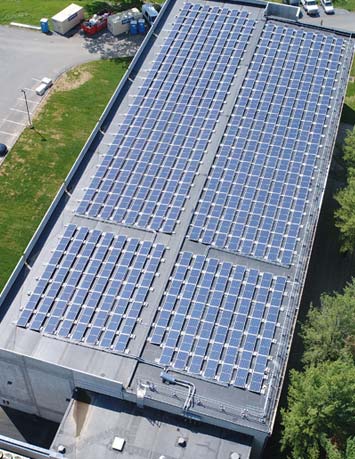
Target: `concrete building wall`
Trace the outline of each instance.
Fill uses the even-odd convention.
[[[43,418],[56,422],[60,422],[66,410],[75,388],[78,387],[111,396],[122,397],[122,386],[119,382],[101,378],[69,369],[3,350],[0,350],[0,404],[28,413],[37,415]]]
[[[74,389],[73,378],[70,370],[58,367],[39,361],[5,351],[1,349],[0,354],[0,403],[31,414],[35,414],[46,419],[56,422],[60,422]]]
[[[106,395],[128,400],[136,404],[136,398],[134,394],[122,391],[122,384],[116,381],[95,377],[86,373],[76,371],[0,349],[0,404],[8,406],[30,414],[35,414],[45,419],[60,423],[66,411],[75,389],[80,388]],[[239,432],[253,436],[252,458],[259,458],[267,436],[266,432],[260,432],[245,428],[241,428]],[[174,414],[181,414],[181,410],[161,405],[155,401],[149,399],[145,401],[147,405],[159,409],[163,408]],[[201,419],[202,421],[225,428],[225,423],[216,419]]]

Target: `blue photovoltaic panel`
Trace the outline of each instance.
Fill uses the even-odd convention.
[[[265,394],[271,356],[276,357],[275,340],[284,335],[278,328],[284,319],[283,306],[287,307],[288,273],[291,284],[307,258],[304,247],[300,250],[301,229],[320,202],[315,197],[324,181],[318,168],[326,169],[328,157],[323,138],[329,128],[329,114],[335,114],[334,93],[347,38],[339,35],[268,21],[254,29],[256,23],[246,11],[239,11],[232,5],[212,6],[204,2],[200,4],[185,3],[166,34],[154,61],[134,76],[133,91],[127,92],[127,113],[122,113],[110,146],[76,211],[79,215],[154,231],[156,240],[165,239],[161,233],[175,233],[169,266],[175,264],[167,285],[163,277],[159,287],[166,291],[142,318],[154,317],[154,321],[135,329],[164,252],[164,245],[71,225],[67,228],[20,316],[17,325],[52,336],[117,352],[127,352],[134,334],[144,327],[154,348],[141,349],[145,358],[158,357],[159,365],[207,380]],[[194,212],[187,234],[179,220],[202,162],[201,175],[210,169],[202,190],[200,180],[195,181]],[[224,251],[247,256],[242,264],[229,261],[239,259]],[[225,250],[213,251],[218,259],[207,256],[212,246]],[[184,247],[182,240],[186,237],[205,245],[189,243]],[[243,59],[248,43],[253,50]],[[288,269],[292,263],[298,263],[296,269]],[[325,160],[318,158],[325,151]]]
[[[172,233],[178,220],[196,173],[220,114],[226,96],[241,60],[254,26],[254,20],[248,19],[248,13],[222,7],[186,3],[183,7],[150,70],[144,80],[135,101],[131,104],[123,122],[120,126],[111,146],[86,192],[77,210],[78,214],[164,232]]]
[[[177,370],[199,375],[207,379],[214,380],[260,393],[262,388],[269,359],[271,347],[287,282],[287,278],[229,263],[183,251],[180,256],[163,299],[150,339],[151,343],[162,347],[159,363]]]
[[[245,255],[251,256],[287,266],[291,264],[305,213],[319,152],[323,142],[323,133],[327,128],[327,116],[334,94],[336,77],[343,54],[344,38],[318,32],[266,23],[262,35],[238,97],[226,131],[203,191],[189,231],[190,239]]]
[[[141,241],[86,228],[69,225],[66,230],[20,316],[16,325],[45,333],[103,348],[121,352],[126,350],[151,285],[156,274],[164,252],[164,245]]]

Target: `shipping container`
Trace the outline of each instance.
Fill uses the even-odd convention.
[[[84,20],[84,8],[75,4],[71,4],[63,10],[52,17],[53,30],[58,33],[64,35],[77,25]]]

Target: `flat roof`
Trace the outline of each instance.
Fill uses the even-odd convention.
[[[110,459],[119,457],[123,459],[142,457],[167,458],[171,459],[194,458],[215,459],[230,458],[232,453],[238,453],[242,459],[246,459],[250,457],[251,446],[247,438],[215,427],[184,422],[181,417],[172,415],[149,408],[140,409],[135,404],[101,395],[91,393],[72,402],[60,426],[52,447],[55,451],[60,444],[66,447],[65,457],[69,459],[80,457],[89,457],[94,446],[96,455]],[[112,447],[115,438],[121,439],[123,444],[122,451],[119,452]],[[185,442],[184,446],[179,446],[178,442],[181,437]]]
[[[271,431],[321,205],[353,53],[353,41],[348,34],[307,26],[280,18],[265,18],[263,5],[178,0],[167,3],[129,72],[129,78],[120,86],[112,119],[100,143],[95,143],[85,168],[78,169],[77,180],[53,213],[28,261],[30,271],[12,279],[12,289],[3,296],[0,347],[34,358],[121,382],[126,390],[133,393],[144,383],[150,398],[159,402],[162,409],[187,405],[187,412],[223,421],[230,429],[238,425],[267,432]],[[195,389],[194,403],[188,403],[186,387],[163,384],[161,371]]]

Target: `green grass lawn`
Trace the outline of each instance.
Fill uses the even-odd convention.
[[[352,66],[351,73],[352,81],[349,82],[347,89],[346,97],[345,102],[351,107],[355,110],[355,59]]]
[[[35,25],[39,25],[40,18],[46,17],[49,18],[53,16],[72,2],[65,0],[1,0],[0,13],[0,23],[4,24],[12,22],[17,22]],[[84,1],[80,0],[76,3],[83,6],[94,2],[88,0]]]
[[[333,0],[335,8],[341,8],[345,9],[349,11],[355,11],[355,0]]]
[[[69,0],[0,0],[0,24],[7,24],[11,22],[17,22],[35,25],[39,25],[39,22],[42,17],[50,18],[72,2]],[[83,6],[86,10],[88,16],[108,6],[111,2],[98,0],[77,0],[76,4]],[[113,10],[123,10],[135,6],[139,6],[142,0],[124,0],[120,2],[112,2]],[[355,11],[355,0],[334,0],[335,6],[341,8],[351,11]],[[162,4],[165,0],[152,0],[152,3]],[[283,0],[272,0],[281,3]]]
[[[55,84],[61,89],[53,92],[42,110],[34,121],[35,130],[26,129],[0,168],[0,248],[0,291],[4,285],[36,229],[85,142],[96,123],[119,81],[128,67],[129,59],[119,59],[115,60],[104,60],[83,65],[69,72],[67,77]],[[79,87],[71,89],[74,85]]]
[[[0,0],[0,24],[7,24],[11,22],[16,22],[29,24],[39,26],[40,19],[44,17],[50,18],[70,4],[72,0]],[[98,12],[102,9],[109,7],[108,2],[97,0],[76,0],[74,3],[84,7],[86,11],[86,15],[90,16],[94,13]],[[141,0],[124,0],[119,3],[114,2],[114,10],[123,10],[141,4]]]

